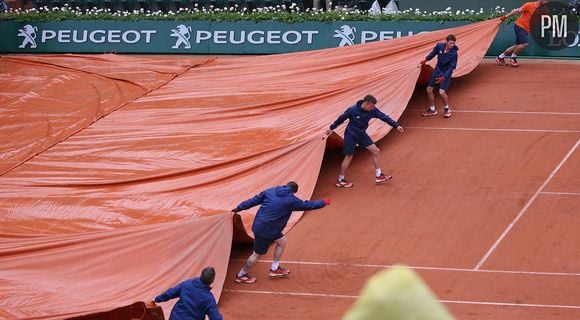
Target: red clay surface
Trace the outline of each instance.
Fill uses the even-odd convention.
[[[353,189],[338,189],[333,186],[342,156],[339,150],[327,151],[313,198],[330,197],[333,205],[307,215],[288,233],[289,243],[282,264],[293,271],[289,279],[271,280],[267,279],[268,261],[260,262],[253,271],[259,281],[252,285],[235,284],[232,278],[250,252],[250,248],[237,248],[233,252],[219,308],[225,317],[232,319],[339,319],[356,299],[367,278],[389,265],[403,263],[414,267],[457,319],[580,319],[580,108],[576,93],[580,83],[580,62],[522,60],[520,69],[495,66],[492,61],[485,61],[471,74],[453,81],[450,93],[453,118],[423,118],[418,115],[426,104],[424,88],[417,89],[400,123],[408,129],[405,135],[391,134],[376,144],[382,151],[383,171],[396,176],[389,184],[374,186],[371,158],[369,152],[357,152],[347,177],[355,184]]]

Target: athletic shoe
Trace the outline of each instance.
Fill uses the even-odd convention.
[[[446,118],[450,118],[451,116],[451,110],[449,109],[445,109],[444,112],[444,117]]]
[[[436,110],[433,110],[429,109],[421,115],[424,117],[435,116],[438,114]]]
[[[246,273],[246,274],[240,277],[237,275],[236,274],[235,282],[238,283],[244,283],[251,284],[256,282],[257,280],[256,278],[251,276],[250,274]]]
[[[270,270],[269,277],[274,278],[286,277],[290,274],[290,270],[282,268],[283,267],[277,266],[279,267],[275,270]]]
[[[380,183],[388,181],[392,179],[394,177],[390,176],[385,176],[382,172],[381,175],[377,176],[375,181],[376,183]]]
[[[353,185],[353,184],[349,182],[345,179],[340,179],[342,180],[337,180],[337,183],[334,185],[337,187],[347,188],[351,188]]]
[[[518,67],[519,65],[516,58],[512,57],[510,59],[510,63],[512,67]]]
[[[499,56],[495,58],[495,60],[499,65],[503,66],[507,66],[507,64],[505,60],[505,58],[500,58]]]

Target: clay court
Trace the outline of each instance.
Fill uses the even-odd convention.
[[[580,319],[580,110],[576,94],[580,85],[580,61],[522,59],[518,69],[482,60],[501,23],[498,18],[452,29],[462,41],[462,57],[449,92],[453,118],[419,116],[427,104],[424,86],[414,87],[422,72],[419,62],[450,29],[357,46],[280,55],[241,57],[82,55],[2,56],[3,109],[0,175],[0,301],[8,307],[0,310],[0,318],[61,318],[104,312],[150,299],[211,264],[217,273],[213,292],[226,319],[339,319],[355,301],[369,277],[398,263],[412,267],[457,319]],[[252,272],[259,280],[251,285],[234,283],[234,276],[251,250],[251,227],[257,207],[234,216],[230,209],[262,189],[291,180],[300,181],[300,198],[331,198],[331,205],[313,213],[294,213],[289,222],[289,243],[281,264],[293,271],[288,279],[268,280],[269,259],[260,262]],[[396,177],[387,183],[375,186],[370,153],[358,151],[347,176],[355,187],[342,190],[334,186],[342,154],[336,143],[341,141],[344,125],[326,140],[326,127],[348,106],[369,92],[379,98],[378,106],[407,129],[402,135],[381,122],[371,122],[369,133],[381,150],[383,171]],[[172,302],[161,304],[168,319]]]
[[[353,189],[335,189],[334,184],[342,156],[339,149],[326,150],[320,175],[312,199],[328,197],[333,203],[322,210],[304,215],[301,221],[288,233],[289,243],[282,264],[293,271],[288,279],[269,280],[267,274],[270,260],[259,263],[254,272],[259,281],[254,285],[235,284],[232,278],[252,249],[243,246],[234,248],[220,303],[224,317],[238,319],[339,319],[356,299],[367,278],[377,272],[394,264],[403,263],[415,269],[457,319],[580,319],[580,142],[580,107],[576,93],[580,85],[580,63],[576,61],[523,60],[520,69],[499,66],[485,59],[472,73],[454,81],[450,90],[451,105],[455,108],[451,120],[440,117],[423,118],[419,115],[427,103],[423,87],[418,87],[400,121],[407,130],[405,134],[391,133],[377,144],[382,153],[384,170],[396,177],[386,185],[373,185],[370,153],[358,150],[348,176],[355,185]]]

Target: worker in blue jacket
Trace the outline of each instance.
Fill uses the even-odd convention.
[[[345,156],[341,166],[336,186],[344,188],[349,188],[354,185],[346,180],[346,173],[352,160],[356,145],[367,149],[372,153],[375,170],[375,182],[380,183],[390,180],[393,176],[388,176],[383,173],[380,167],[380,150],[376,146],[374,142],[366,132],[369,125],[369,121],[374,118],[380,119],[399,131],[404,133],[404,129],[394,120],[376,108],[377,99],[371,95],[367,95],[361,100],[354,105],[350,107],[334,122],[326,132],[328,136],[340,125],[348,119],[349,121],[344,136],[344,145],[343,152]]]
[[[290,274],[290,270],[280,267],[280,260],[287,242],[286,238],[282,233],[293,211],[302,211],[318,209],[330,204],[329,200],[325,199],[314,201],[304,201],[298,198],[294,195],[298,190],[298,183],[291,181],[283,186],[279,186],[268,189],[249,199],[239,204],[236,208],[232,210],[234,213],[251,208],[257,205],[261,205],[256,215],[252,226],[252,230],[254,234],[254,240],[253,253],[247,260],[244,265],[236,276],[235,282],[240,283],[256,283],[256,279],[247,272],[257,263],[260,256],[266,254],[270,245],[276,243],[273,260],[269,275],[272,278],[286,277]]]
[[[457,68],[458,54],[458,48],[455,44],[457,38],[453,35],[447,35],[445,43],[437,43],[431,53],[428,54],[425,59],[420,62],[423,65],[432,59],[437,55],[438,60],[435,68],[429,80],[427,87],[427,94],[430,105],[427,110],[422,116],[434,116],[438,114],[436,110],[433,89],[434,91],[435,86],[439,86],[439,93],[444,102],[444,118],[451,118],[451,111],[448,100],[447,91],[451,82],[452,73]]]
[[[200,277],[187,280],[159,295],[152,301],[147,304],[150,307],[155,307],[155,303],[164,302],[172,299],[179,298],[172,310],[169,320],[205,320],[207,315],[210,320],[222,320],[223,318],[218,309],[217,303],[211,291],[211,285],[215,278],[215,269],[212,267],[207,267],[202,270]]]

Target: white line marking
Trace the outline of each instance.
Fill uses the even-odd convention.
[[[562,305],[535,304],[530,304],[524,303],[520,304],[516,303],[491,302],[483,301],[465,301],[443,300],[439,300],[439,302],[451,304],[462,304],[485,305],[504,306],[525,307],[548,308],[557,308],[576,309],[580,309],[580,306]]]
[[[224,289],[223,292],[259,294],[274,295],[297,296],[314,297],[337,298],[356,299],[359,297],[354,295],[330,294],[317,293],[295,292],[281,292],[257,290],[246,290]],[[520,304],[516,303],[492,302],[482,301],[470,301],[448,300],[437,300],[442,303],[453,304],[462,304],[483,305],[506,306],[525,307],[548,308],[557,308],[580,309],[580,306],[560,305],[536,304],[528,304],[524,303]]]
[[[547,185],[573,153],[580,144],[580,140],[578,140],[556,167],[550,174],[543,183],[525,205],[519,212],[515,218],[500,236],[479,262],[474,269],[477,270],[482,266],[493,252],[494,252],[501,242],[507,235],[518,221],[523,215]]]
[[[448,127],[427,127],[409,126],[405,126],[405,128],[413,129],[436,130],[440,130],[463,131],[479,131],[502,132],[521,132],[544,133],[580,133],[580,130],[561,130],[553,129],[555,130],[547,129],[525,129],[503,128],[464,128],[460,127],[456,128]]]
[[[409,268],[417,270],[447,271],[468,272],[491,273],[509,274],[528,275],[564,276],[580,276],[580,273],[547,272],[524,271],[510,270],[502,270],[478,269],[479,270],[463,268],[440,267],[418,266],[406,266]],[[382,269],[394,267],[396,265],[378,264],[361,264],[326,262],[300,261],[291,261],[287,260],[285,261],[280,261],[281,264],[313,265],[316,266],[337,266],[344,267],[367,268],[373,268]],[[273,260],[259,260],[259,263],[271,263]],[[244,262],[244,259],[231,259],[231,261]]]
[[[320,297],[342,298],[355,299],[359,296],[350,295],[330,294],[316,293],[312,293],[284,292],[277,292],[257,290],[245,290],[227,289],[222,290],[226,292],[241,293],[264,294],[270,294],[268,295],[274,294],[278,295],[297,296]]]
[[[565,195],[580,196],[580,193],[564,192],[541,192],[541,194],[550,195]]]
[[[500,110],[496,111],[490,110],[461,110],[453,109],[452,111],[455,113],[482,113],[487,114],[485,113],[494,114],[511,114],[534,115],[567,115],[580,116],[580,113],[572,112],[549,112],[527,111],[510,111]],[[414,109],[413,112],[424,112],[425,110]]]

